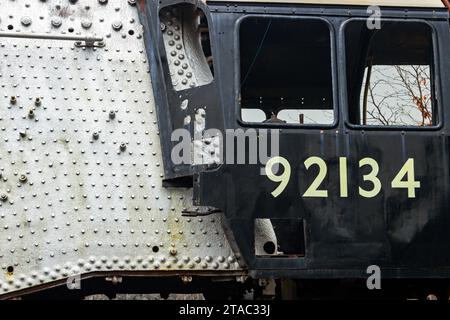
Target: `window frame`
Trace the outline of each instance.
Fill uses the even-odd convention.
[[[332,22],[325,18],[321,17],[301,15],[288,16],[279,14],[249,14],[243,16],[236,20],[234,33],[235,37],[234,49],[234,59],[235,63],[234,68],[234,72],[235,76],[234,81],[235,105],[235,118],[240,127],[265,128],[304,129],[332,129],[337,127],[339,123],[339,104],[338,81],[337,61],[338,57],[336,53],[336,34],[334,26]],[[240,86],[241,82],[240,53],[240,31],[242,22],[247,19],[257,17],[258,18],[296,20],[309,20],[320,21],[326,24],[330,33],[330,54],[333,109],[325,109],[333,112],[333,122],[326,124],[310,124],[278,123],[247,122],[242,119],[240,98],[241,90]]]
[[[341,82],[342,94],[341,98],[344,123],[347,128],[357,130],[380,131],[436,131],[442,129],[444,120],[444,116],[442,103],[442,94],[440,85],[441,81],[440,72],[438,37],[436,29],[434,25],[428,21],[423,19],[411,19],[389,18],[381,18],[381,22],[417,23],[427,24],[431,31],[431,35],[433,54],[433,64],[430,68],[430,73],[431,89],[434,94],[438,105],[433,107],[437,112],[438,121],[436,125],[430,126],[393,125],[393,126],[355,124],[350,122],[350,109],[348,95],[347,76],[347,63],[346,40],[346,29],[349,24],[354,21],[367,21],[367,18],[351,18],[346,20],[341,24],[339,32],[340,44],[340,62],[341,67],[340,72],[342,73]],[[357,112],[360,112],[360,104]]]

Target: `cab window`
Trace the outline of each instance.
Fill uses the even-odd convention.
[[[265,17],[248,17],[241,22],[239,31],[240,57],[240,114],[242,121],[252,123],[271,123],[279,125],[288,124],[294,125],[323,124],[333,124],[335,120],[333,106],[333,90],[331,54],[331,39],[329,26],[325,21],[318,19],[285,18]]]
[[[355,125],[374,126],[428,127],[438,125],[437,103],[434,87],[433,41],[432,29],[428,24],[420,22],[390,21],[383,21],[380,29],[369,29],[364,21],[355,20],[348,23],[345,29],[349,117],[350,123]]]

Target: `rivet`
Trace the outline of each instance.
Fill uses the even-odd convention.
[[[98,132],[94,132],[93,135],[92,134],[94,140],[98,140],[99,136],[99,133]]]
[[[92,26],[92,22],[88,20],[82,20],[81,25],[84,29],[88,29]]]
[[[42,101],[41,102],[41,98],[40,97],[36,97],[35,101],[35,105],[38,106],[40,106]]]
[[[33,109],[30,109],[28,113],[28,117],[31,119],[34,118],[35,114]]]
[[[109,113],[109,117],[110,119],[114,119],[116,115],[115,111],[113,110],[112,109]]]
[[[122,152],[126,150],[126,143],[122,142],[120,145],[120,149]]]
[[[52,26],[56,28],[58,28],[62,25],[62,21],[61,18],[57,17],[54,17],[51,21]]]
[[[26,137],[26,131],[24,130],[23,130],[19,131],[20,138],[21,137],[23,138]]]
[[[23,183],[27,182],[27,176],[25,174],[21,174],[23,175],[20,175],[19,180],[22,184]]]
[[[116,21],[114,22],[113,22],[112,26],[114,30],[118,31],[121,30],[122,26],[122,23],[120,21]]]
[[[9,199],[8,198],[7,194],[0,194],[0,201],[5,202]]]
[[[177,250],[175,248],[171,248],[170,250],[170,254],[173,256],[175,256],[177,254]]]
[[[30,17],[26,16],[25,16],[21,18],[21,23],[23,26],[27,26],[31,25],[31,21],[32,22]]]
[[[10,99],[10,103],[14,105],[17,103],[17,99],[16,96],[11,96]]]

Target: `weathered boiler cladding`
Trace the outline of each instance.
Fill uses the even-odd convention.
[[[20,1],[0,0],[0,35],[8,32],[29,35],[33,32],[53,36],[86,38],[92,34],[103,39],[104,47],[76,47],[75,41],[0,37],[0,84],[1,88],[0,129],[0,271],[0,294],[6,294],[78,275],[96,272],[131,271],[152,274],[176,271],[182,274],[236,274],[241,269],[221,227],[221,216],[182,217],[182,209],[192,207],[192,191],[187,188],[163,188],[162,181],[164,175],[158,125],[147,56],[137,7],[133,1],[112,0],[106,1]]]
[[[428,127],[367,127],[358,123],[360,115],[347,113],[360,97],[346,91],[363,81],[366,56],[345,57],[355,51],[365,53],[361,43],[345,47],[343,27],[351,18],[349,40],[370,39],[358,23],[368,15],[363,0],[323,5],[323,1],[247,2],[118,0],[28,1],[0,0],[0,276],[0,293],[4,297],[80,275],[106,274],[226,276],[235,279],[243,275],[286,277],[361,277],[369,264],[379,264],[388,277],[447,277],[450,265],[450,221],[447,217],[449,187],[448,113],[443,107],[450,104],[447,91],[449,66],[448,14],[439,1],[396,1],[394,6],[413,6],[406,14],[404,9],[386,8],[382,16],[395,22],[422,21],[432,29],[432,41],[427,42],[426,29],[414,25],[424,36],[411,37],[410,54],[397,63],[432,63],[435,110],[427,115]],[[284,167],[283,178],[289,182],[280,189],[275,175],[260,175],[264,165],[214,165],[218,150],[213,148],[203,164],[175,164],[171,158],[173,130],[184,128],[193,134],[211,128],[225,133],[226,129],[250,128],[280,129],[280,157],[272,160]],[[330,125],[307,124],[303,114],[296,123],[270,122],[295,102],[317,105],[317,110],[334,113]],[[307,64],[300,74],[294,70],[297,63],[276,67],[286,78],[264,80],[274,59],[293,59]],[[240,117],[241,103],[255,113],[259,108],[265,120],[260,123],[248,123]],[[318,174],[305,168],[319,166],[323,171],[324,163],[328,173],[309,194],[305,191]],[[397,58],[398,47],[386,53],[374,51],[373,63],[393,64],[385,57]],[[275,48],[286,39],[285,55],[277,55]],[[409,184],[393,179],[400,169]],[[416,99],[424,111],[426,100],[422,96]],[[301,42],[289,38],[302,31]],[[286,18],[301,30],[290,30]],[[255,35],[242,42],[239,34]],[[215,137],[208,142],[217,148]],[[193,138],[192,145],[204,142]],[[419,49],[428,44],[433,50]]]

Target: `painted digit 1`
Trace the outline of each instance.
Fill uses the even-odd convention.
[[[344,198],[348,197],[348,185],[347,162],[347,158],[345,157],[340,157],[339,160],[339,164],[340,184],[340,196]]]
[[[282,157],[278,156],[270,159],[267,163],[265,167],[265,172],[267,176],[271,181],[280,183],[276,189],[271,193],[274,198],[278,197],[285,189],[290,179],[291,173],[291,167],[287,159]],[[273,168],[277,165],[283,165],[283,172],[280,176],[273,173]]]

